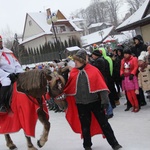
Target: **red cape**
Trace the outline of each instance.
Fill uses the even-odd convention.
[[[75,68],[70,72],[70,76],[66,85],[66,87],[64,91],[67,95],[68,96],[66,100],[67,100],[68,104],[68,107],[66,111],[66,118],[72,129],[75,133],[80,133],[82,138],[82,136],[81,125],[79,120],[77,106],[76,108],[75,100],[74,96],[76,92],[77,82],[78,77],[79,73],[79,70]],[[93,93],[104,90],[108,90],[109,91],[103,78],[103,77],[100,72],[96,67],[92,66],[89,64],[87,64],[84,69],[85,72],[88,77],[88,82],[90,86],[90,92]],[[102,130],[97,121],[94,115],[92,113],[91,131],[91,136],[93,136],[97,134],[103,134],[102,131]],[[95,74],[94,76],[92,75]]]
[[[11,109],[12,111],[7,114],[3,115],[0,115],[0,134],[12,133],[17,132],[21,129],[23,129],[25,133],[25,135],[35,137],[35,128],[38,117],[37,114],[37,110],[39,107],[37,104],[37,103],[36,99],[32,98],[33,102],[23,93],[17,91],[16,87],[16,83],[14,83],[12,97]],[[44,98],[43,99],[43,106],[46,113],[47,113],[47,117],[49,118],[48,112]]]

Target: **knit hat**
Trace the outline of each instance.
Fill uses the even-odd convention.
[[[0,40],[2,43],[2,36],[0,34]]]
[[[101,54],[100,50],[95,50],[91,53],[96,56],[102,56],[102,52]]]
[[[131,56],[132,53],[130,49],[128,48],[127,48],[123,50],[123,53],[126,54],[130,54]]]
[[[84,60],[86,60],[86,58],[87,52],[84,50],[82,49],[80,50],[74,55]]]
[[[145,58],[147,54],[147,52],[146,51],[142,51],[139,57],[138,56],[138,60],[146,61]]]

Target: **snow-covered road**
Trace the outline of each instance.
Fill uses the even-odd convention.
[[[120,99],[121,105],[114,109],[114,117],[111,119],[109,121],[112,127],[119,142],[123,147],[122,150],[150,150],[150,103],[147,99],[148,104],[147,106],[143,106],[141,110],[137,113],[134,113],[130,111],[126,112],[123,110],[127,107],[124,105],[125,101],[124,97]],[[56,113],[52,111],[50,111],[50,117],[51,127],[48,141],[44,147],[40,149],[43,150],[82,150],[82,141],[79,134],[76,134],[72,131],[65,118],[65,114],[61,112],[62,113]],[[92,150],[111,150],[111,148],[105,139],[103,139],[101,135],[97,135],[92,138],[93,144],[92,148],[94,149]],[[27,150],[26,143],[26,141],[22,130],[19,132],[11,135],[14,142],[17,146],[19,150]],[[32,140],[36,147],[36,142],[39,138],[42,131],[42,126],[40,122],[37,122],[36,133],[36,138],[32,138]],[[5,145],[5,140],[3,135],[0,135],[0,150],[8,150],[8,149]]]

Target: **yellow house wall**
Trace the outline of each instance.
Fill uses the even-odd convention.
[[[150,24],[149,24],[147,25],[146,25],[142,27],[141,28],[142,35],[144,40],[144,42],[150,42]]]

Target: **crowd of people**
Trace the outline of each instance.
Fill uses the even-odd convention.
[[[109,123],[108,120],[114,116],[113,111],[120,103],[120,99],[123,93],[125,95],[127,102],[125,111],[129,111],[132,107],[132,112],[136,113],[140,111],[141,107],[147,104],[144,92],[148,93],[146,97],[150,99],[150,46],[144,44],[143,39],[141,35],[138,35],[133,38],[134,44],[132,47],[127,46],[119,45],[113,50],[109,51],[104,47],[98,46],[94,44],[91,54],[87,54],[86,50],[84,49],[79,50],[76,54],[71,57],[70,56],[62,62],[58,60],[54,60],[53,63],[36,65],[33,69],[42,69],[48,67],[52,72],[57,70],[62,67],[69,67],[62,75],[66,81],[66,85],[64,91],[67,97],[68,109],[66,117],[69,123],[73,126],[72,129],[76,132],[82,134],[83,140],[83,146],[85,150],[92,150],[92,136],[99,133],[103,134],[106,139],[112,148],[115,150],[122,148],[123,147],[119,144]],[[17,60],[13,55],[11,51],[3,47],[2,42],[2,37],[0,37],[0,58],[1,62],[0,69],[0,80],[1,84],[0,93],[0,112],[6,112],[8,103],[7,97],[4,97],[9,89],[11,84],[16,81],[17,75],[23,71],[28,71],[32,68],[27,67],[23,70],[21,66]],[[62,110],[57,106],[52,98],[46,102],[48,103],[49,110],[53,110],[56,112],[62,112]],[[78,124],[80,122],[82,128],[79,128],[80,125],[72,123],[71,122],[70,118],[74,117]],[[78,117],[73,116],[73,112],[78,112]],[[98,124],[93,123],[93,115]],[[69,102],[74,101],[73,104]],[[94,125],[94,131],[92,128]]]
[[[149,72],[148,70],[150,62],[150,46],[149,46],[145,44],[141,35],[138,35],[133,38],[134,45],[131,47],[124,46],[122,45],[118,45],[114,50],[108,51],[106,48],[93,44],[93,49],[91,54],[89,55],[88,53],[88,63],[89,63],[99,69],[103,76],[108,88],[110,92],[108,96],[109,96],[109,106],[106,111],[106,115],[108,119],[114,117],[113,110],[116,106],[120,105],[120,99],[122,94],[125,94],[127,102],[125,111],[129,111],[133,106],[133,112],[137,112],[140,110],[141,106],[145,106],[147,104],[144,93],[145,91],[147,94],[147,98],[150,98],[149,77]],[[50,110],[54,110],[56,112],[61,112],[61,111],[58,106],[54,103],[52,99],[48,102],[49,108]],[[56,70],[59,66],[60,60],[54,60],[53,63],[48,64],[51,70],[52,71]],[[73,59],[69,56],[65,61],[69,64],[68,62],[72,60],[70,68],[74,68],[74,63]],[[38,64],[40,65],[36,65],[33,69],[40,69],[44,68],[44,64]],[[64,76],[67,81],[68,76]],[[69,74],[69,71],[66,73]],[[25,69],[29,69],[28,67]]]

